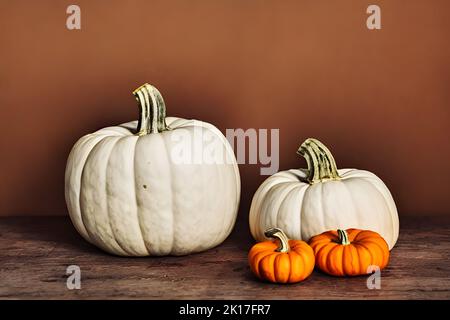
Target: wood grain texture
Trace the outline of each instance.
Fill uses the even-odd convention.
[[[277,285],[259,282],[251,274],[247,264],[247,252],[252,243],[249,233],[244,227],[238,227],[224,243],[218,247],[203,253],[182,257],[144,258],[125,258],[112,256],[102,252],[87,243],[78,235],[67,217],[12,217],[0,219],[0,299],[103,299],[305,299],[450,299],[450,224],[448,218],[420,220],[402,219],[399,242],[393,250],[389,266],[382,272],[381,290],[369,290],[366,286],[367,277],[335,278],[316,271],[304,282],[293,285]],[[66,286],[66,267],[73,264],[81,267],[81,290],[68,290]]]

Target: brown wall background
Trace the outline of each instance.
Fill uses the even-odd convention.
[[[82,31],[70,31],[65,28],[67,1],[0,1],[0,179],[0,215],[66,215],[63,179],[66,159],[71,147],[80,136],[102,127],[120,123],[137,118],[137,107],[131,91],[144,82],[154,83],[163,92],[170,115],[199,119],[214,123],[223,131],[227,128],[280,128],[280,169],[306,166],[295,153],[300,143],[309,136],[320,138],[333,150],[339,167],[355,167],[372,171],[381,177],[392,191],[401,215],[448,215],[450,168],[450,86],[449,1],[425,0],[397,1],[305,1],[247,0],[75,1],[82,9]],[[265,177],[259,176],[259,165],[240,166],[243,192],[241,218],[245,220],[251,196]],[[379,4],[382,10],[382,31],[369,31],[365,25],[368,4]]]

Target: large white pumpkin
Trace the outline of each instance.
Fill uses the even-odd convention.
[[[231,232],[236,219],[240,195],[240,177],[234,154],[227,140],[217,128],[205,122],[165,116],[165,107],[162,97],[156,88],[147,84],[137,89],[134,93],[140,105],[140,120],[118,126],[105,128],[83,137],[75,144],[68,158],[65,176],[65,198],[72,222],[78,231],[86,240],[110,253],[125,256],[170,255],[182,255],[209,249],[221,243]],[[200,154],[212,149],[216,152],[208,162]]]
[[[316,139],[307,139],[301,146],[297,152],[307,159],[308,169],[295,169],[279,172],[265,180],[255,193],[252,201],[249,218],[251,233],[256,240],[265,240],[264,231],[272,227],[282,228],[289,238],[308,240],[313,236],[329,230],[354,228],[371,230],[379,233],[386,241],[391,249],[395,244],[398,238],[399,228],[399,221],[396,206],[388,189],[381,179],[371,172],[354,169],[345,169],[337,170],[336,163],[329,149]]]

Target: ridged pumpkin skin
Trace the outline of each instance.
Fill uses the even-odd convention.
[[[289,252],[277,252],[279,245],[274,241],[269,241],[258,242],[251,249],[248,256],[249,264],[252,271],[259,279],[276,283],[294,283],[299,282],[305,279],[313,272],[314,266],[314,253],[312,249],[306,242],[299,240],[288,240]]]
[[[366,275],[369,266],[378,266],[380,270],[385,268],[389,261],[389,249],[385,240],[377,233],[372,231],[355,229],[348,229],[346,232],[349,244],[341,244],[342,240],[337,231],[328,231],[314,237],[309,242],[314,252],[315,256],[316,266],[325,273],[335,276],[349,276]]]
[[[145,126],[151,119],[130,122],[119,126],[104,128],[80,138],[73,148],[68,158],[65,176],[65,196],[69,214],[76,229],[87,241],[112,254],[123,256],[183,255],[201,251],[217,246],[228,236],[232,229],[236,219],[240,195],[240,183],[239,172],[232,148],[221,132],[214,126],[206,122],[163,116],[160,125],[167,128],[160,132],[141,132],[146,130]],[[177,149],[191,141],[192,145],[206,147],[203,139],[206,135],[211,146],[215,144],[228,158],[229,162],[205,163],[184,163],[174,160],[173,154]],[[155,100],[162,105],[162,99],[155,88],[149,86],[144,88],[154,95],[144,97],[146,102]],[[148,114],[152,110],[145,110],[144,116]]]

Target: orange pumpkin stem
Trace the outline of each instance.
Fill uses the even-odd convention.
[[[280,229],[278,228],[271,228],[267,230],[264,232],[265,236],[269,238],[273,238],[279,240],[280,245],[279,246],[276,250],[278,252],[282,252],[284,253],[289,252],[290,248],[289,244],[289,240],[285,233]]]
[[[338,240],[341,245],[349,245],[350,243],[347,232],[344,230],[339,229],[337,230],[338,234],[339,240]]]

